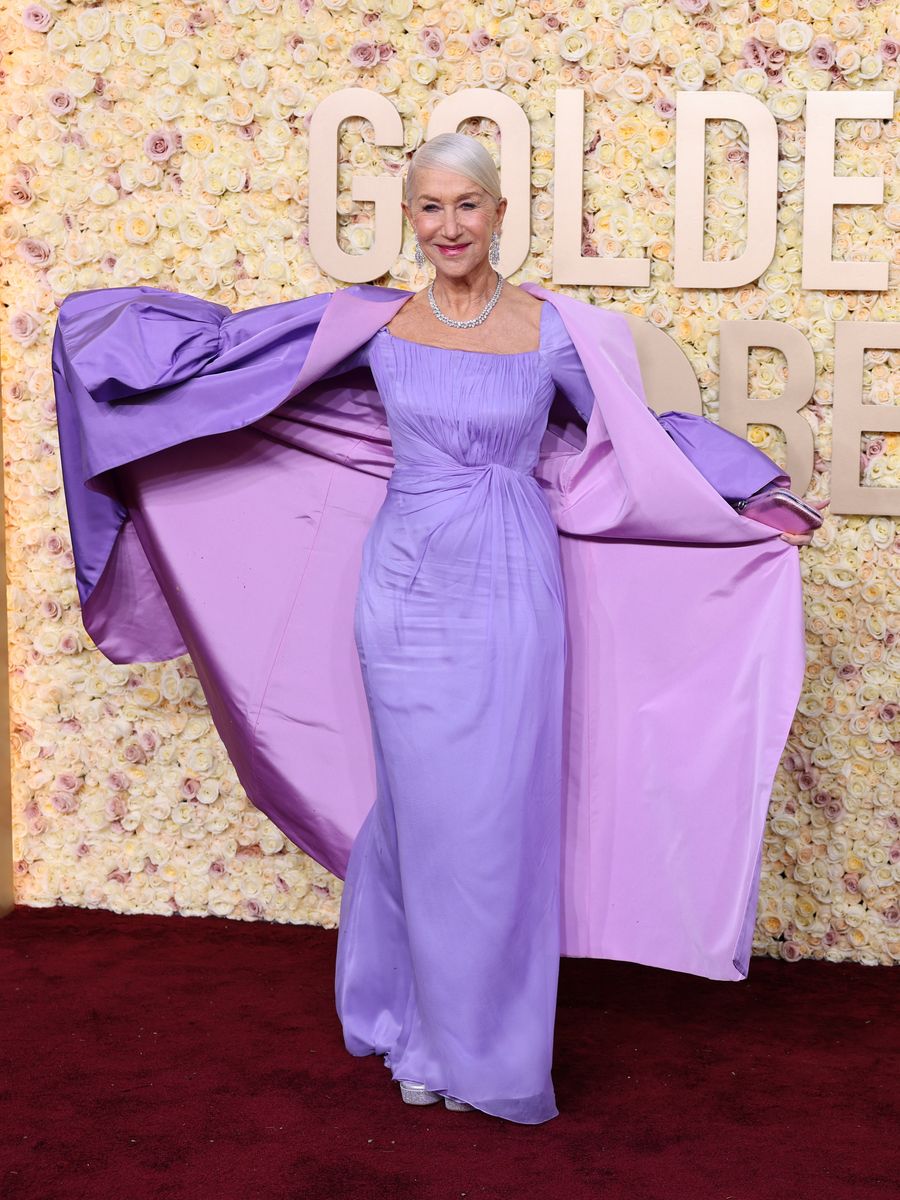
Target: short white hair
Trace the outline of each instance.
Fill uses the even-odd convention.
[[[406,204],[410,204],[414,194],[413,185],[415,172],[420,168],[442,168],[465,176],[479,185],[497,202],[501,197],[501,185],[499,172],[490,153],[481,142],[472,136],[456,132],[446,132],[424,142],[413,154],[407,172],[405,186]]]

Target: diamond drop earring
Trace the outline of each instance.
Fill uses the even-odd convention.
[[[500,254],[499,239],[498,232],[493,231],[491,238],[489,253],[489,261],[492,267],[497,268],[500,260]]]
[[[420,269],[424,267],[426,260],[423,252],[417,238],[416,239],[415,260],[417,265]]]

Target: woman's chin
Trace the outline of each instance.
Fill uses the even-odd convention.
[[[487,261],[486,257],[480,260],[471,258],[466,255],[456,257],[448,257],[442,256],[433,264],[437,272],[453,275],[463,273],[468,273],[481,270]]]

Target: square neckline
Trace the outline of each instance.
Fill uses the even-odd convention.
[[[414,345],[451,353],[477,354],[484,356],[518,358],[542,353],[543,347],[543,341],[544,309],[548,302],[544,300],[539,302],[542,309],[539,319],[539,343],[537,347],[530,350],[510,352],[496,351],[485,351],[463,348],[439,346],[431,343],[427,343],[393,334],[388,328],[387,323],[380,327],[379,332],[385,333],[394,340]]]

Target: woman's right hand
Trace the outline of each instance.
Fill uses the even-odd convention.
[[[807,545],[811,543],[815,531],[811,529],[801,533],[792,533],[784,532],[780,535],[782,539],[794,545]],[[812,499],[805,502],[811,507],[821,510],[828,506],[828,499],[816,500]]]

